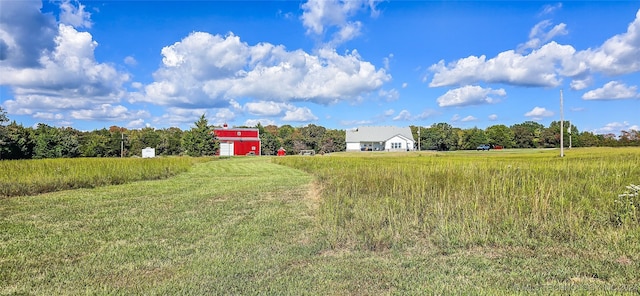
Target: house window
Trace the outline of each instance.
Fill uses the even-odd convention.
[[[402,147],[401,148],[401,143],[391,143],[391,148],[394,149],[401,149]]]

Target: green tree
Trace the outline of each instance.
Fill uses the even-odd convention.
[[[600,144],[600,140],[598,136],[591,132],[585,131],[578,134],[574,134],[574,138],[577,138],[577,140],[580,145],[575,147],[592,147],[599,146]]]
[[[281,146],[281,143],[279,139],[273,134],[269,132],[266,132],[260,135],[261,141],[261,154],[264,155],[275,155],[277,151]]]
[[[493,145],[500,146],[507,148],[513,148],[515,145],[514,137],[514,133],[511,129],[504,125],[494,125],[486,128],[486,134],[488,142]]]
[[[104,157],[108,156],[108,145],[110,136],[108,131],[104,128],[100,130],[95,130],[90,132],[84,133],[80,139],[80,149],[82,157]]]
[[[161,141],[160,135],[156,131],[154,128],[146,127],[139,130],[130,130],[128,134],[128,139],[130,143],[130,154],[140,156],[142,155],[142,150],[148,147],[151,148],[157,149]]]
[[[543,141],[545,147],[550,148],[554,147],[559,148],[560,146],[560,138],[561,140],[560,133],[562,132],[563,142],[564,148],[569,146],[569,132],[570,125],[568,121],[564,121],[563,126],[564,129],[561,131],[560,128],[560,121],[552,121],[547,129],[544,130],[542,135]],[[575,133],[577,133],[577,129],[575,129]]]
[[[346,135],[344,130],[327,129],[322,138],[320,145],[320,152],[324,152],[328,153],[342,151],[346,151]]]
[[[525,121],[525,122],[518,124],[513,125],[509,128],[513,131],[514,139],[514,147],[519,148],[536,148],[541,147],[542,143],[542,138],[541,140],[542,133],[545,128],[542,124],[532,121]]]
[[[640,146],[640,132],[632,129],[628,131],[623,129],[620,133],[618,141],[621,147],[622,146]]]
[[[284,140],[290,138],[293,133],[294,133],[295,129],[290,125],[284,125],[279,128],[278,129],[278,135],[280,139]]]
[[[127,128],[115,126],[111,126],[108,131],[109,131],[109,140],[108,140],[106,156],[113,157],[127,156],[129,151],[130,144],[128,132]]]
[[[4,126],[0,125],[0,159],[29,159],[33,157],[34,142],[33,129],[24,127],[13,121],[10,125]]]
[[[446,123],[437,123],[424,130],[425,134],[425,143],[428,149],[434,149],[438,150],[443,151],[453,150],[457,148],[458,138],[456,131],[452,126]]]
[[[460,149],[468,150],[475,149],[480,145],[489,143],[485,131],[476,127],[473,128],[467,129],[462,131],[462,135],[460,138]]]
[[[156,153],[159,155],[180,155],[182,152],[181,140],[183,135],[183,131],[176,127],[171,127],[157,131],[160,139],[160,141],[156,147]]]
[[[0,125],[3,125],[4,123],[9,121],[8,116],[7,118],[6,112],[2,107],[1,105],[0,107]]]
[[[195,127],[184,133],[182,139],[182,146],[187,155],[194,156],[202,156],[213,155],[217,151],[219,144],[215,141],[215,137],[211,131],[211,127],[208,125],[208,121],[205,116],[205,113],[195,123]]]
[[[299,134],[299,132],[294,128],[290,125],[283,125],[277,129],[278,138],[282,146],[287,152],[289,154],[293,154],[294,152],[294,134]]]
[[[34,158],[51,158],[72,157],[76,157],[80,155],[78,136],[79,131],[69,128],[56,128],[43,124],[39,124],[35,132],[35,137]]]
[[[315,151],[320,152],[322,144],[321,143],[324,135],[326,131],[326,128],[312,124],[306,126],[298,129],[300,133],[301,138],[300,139],[304,144],[304,146],[309,147],[305,149],[310,149]]]

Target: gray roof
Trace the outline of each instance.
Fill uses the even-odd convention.
[[[414,140],[410,127],[381,126],[364,126],[354,129],[346,130],[346,142],[350,143],[357,142],[384,142],[392,138],[392,137],[400,135],[411,140]]]

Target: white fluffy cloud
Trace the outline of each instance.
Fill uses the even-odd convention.
[[[109,121],[128,120],[135,119],[146,118],[150,117],[150,112],[143,110],[133,111],[129,111],[126,107],[119,105],[114,106],[110,104],[102,104],[91,109],[87,109],[75,110],[70,112],[70,116],[74,119],[85,120],[104,120]]]
[[[416,115],[412,115],[410,111],[403,109],[391,120],[396,121],[410,121],[421,120],[426,119],[435,115],[439,113],[438,112],[432,109],[427,109],[423,110],[420,114]],[[392,116],[393,114],[393,110],[388,110],[384,113],[385,117]]]
[[[60,22],[64,24],[70,25],[77,28],[91,28],[92,23],[90,19],[92,13],[85,11],[85,5],[83,5],[77,1],[72,2],[68,0],[63,0],[60,4]]]
[[[593,78],[590,76],[585,77],[587,78],[581,79],[573,79],[570,84],[570,88],[573,90],[580,90],[584,89],[588,87],[593,83]]]
[[[138,62],[137,61],[134,57],[130,56],[127,56],[126,58],[125,56],[124,63],[128,65],[133,66],[137,65]]]
[[[263,119],[248,119],[244,122],[244,126],[256,126],[259,122],[262,126],[273,125],[277,125],[277,124],[274,120],[262,118]]]
[[[158,125],[169,126],[188,126],[193,124],[201,115],[205,114],[210,124],[215,124],[220,125],[223,123],[231,121],[236,117],[232,110],[224,109],[218,110],[216,114],[211,110],[202,108],[194,109],[189,109],[173,107],[166,108],[166,113],[158,117],[153,117],[153,123]]]
[[[64,115],[59,113],[41,112],[37,112],[33,114],[34,119],[35,118],[42,119],[52,121],[64,120]]]
[[[614,122],[608,123],[604,126],[600,128],[592,130],[593,133],[598,134],[607,134],[611,133],[616,134],[624,130],[626,131],[635,130],[640,131],[640,126],[636,125],[632,125],[632,124],[626,121],[622,122]]]
[[[450,90],[448,91],[437,99],[438,104],[440,107],[461,106],[484,104],[496,102],[494,98],[490,97],[490,95],[505,96],[507,92],[503,89],[499,89],[483,88],[479,86],[474,86],[468,85],[459,88]]]
[[[284,121],[307,122],[319,119],[311,112],[309,108],[296,106],[288,103],[284,103],[268,101],[260,101],[258,102],[250,102],[245,104],[243,110],[252,115],[272,117],[285,115],[282,119]]]
[[[286,110],[285,115],[282,119],[283,121],[290,122],[309,122],[319,119],[312,112],[309,108],[305,107],[300,107],[302,108],[297,108],[293,110],[287,111]]]
[[[534,49],[539,48],[542,44],[551,40],[555,37],[561,35],[566,35],[568,32],[566,28],[566,24],[562,23],[554,26],[549,30],[547,30],[553,23],[549,20],[543,20],[534,26],[531,30],[529,36],[529,40],[525,43],[518,46],[518,52],[523,52],[529,49]]]
[[[488,119],[492,121],[494,121],[498,119],[498,115],[494,114],[492,114],[488,116]]]
[[[15,98],[6,102],[7,110],[16,114],[18,109],[41,110],[61,110],[80,107],[88,107],[100,103],[111,103],[119,101],[123,95],[122,84],[128,80],[129,76],[118,71],[110,65],[96,62],[94,55],[94,50],[97,45],[88,32],[78,32],[72,27],[60,23],[59,28],[59,34],[55,39],[55,49],[50,52],[45,52],[40,58],[41,67],[35,68],[0,67],[4,75],[0,76],[0,84],[12,86]]]
[[[525,86],[552,87],[560,85],[561,81],[560,74],[567,74],[576,75],[580,74],[585,70],[583,65],[575,63],[572,58],[576,50],[571,46],[558,44],[554,42],[550,42],[526,55],[520,54],[512,50],[503,52],[494,58],[487,60],[486,56],[470,56],[445,65],[442,60],[429,68],[434,74],[429,86],[434,87],[460,85],[476,83],[481,81],[491,83],[500,83]],[[558,63],[565,67],[558,68]]]
[[[464,117],[466,118],[461,119],[462,122],[466,122],[475,121],[478,119],[475,117],[470,115],[468,116]]]
[[[252,115],[265,116],[277,116],[282,114],[285,110],[290,110],[293,106],[289,104],[269,101],[261,101],[257,102],[251,102],[245,104],[244,108],[248,113]]]
[[[111,106],[126,96],[122,84],[129,80],[129,75],[115,69],[112,65],[96,61],[94,51],[98,44],[89,32],[80,32],[75,28],[91,26],[90,14],[85,11],[85,7],[77,2],[64,1],[60,2],[60,24],[56,23],[54,15],[41,13],[42,3],[38,1],[2,1],[0,13],[0,85],[8,86],[13,94],[13,98],[2,103],[11,114],[30,115],[36,118],[62,122],[64,118],[71,119],[113,119],[111,114],[96,112],[103,106]],[[118,110],[117,106],[111,109]]]
[[[640,71],[640,9],[636,14],[636,18],[628,27],[625,33],[616,35],[607,40],[599,47],[595,49],[589,49],[578,54],[578,58],[587,62],[593,70],[604,73],[608,75],[620,75]]]
[[[411,113],[407,110],[402,110],[398,113],[399,114],[392,119],[395,121],[407,121],[412,119]]]
[[[343,126],[351,126],[353,127],[357,126],[370,125],[374,123],[373,121],[369,120],[343,120],[339,123]]]
[[[429,86],[434,87],[460,85],[482,82],[491,83],[501,83],[520,86],[555,87],[561,85],[563,77],[568,77],[576,80],[570,86],[575,89],[584,89],[590,81],[589,75],[596,73],[603,73],[607,75],[620,75],[640,71],[640,14],[640,10],[637,11],[635,20],[629,25],[626,32],[612,37],[597,48],[578,51],[569,45],[562,45],[552,41],[541,46],[539,44],[559,35],[566,34],[566,27],[562,24],[555,26],[550,31],[545,31],[551,24],[546,22],[541,22],[532,29],[530,41],[520,46],[521,51],[525,49],[534,48],[530,53],[525,54],[512,50],[501,52],[495,57],[489,59],[485,56],[471,56],[447,63],[442,60],[428,68],[434,73]]]
[[[638,92],[638,86],[628,86],[623,83],[616,81],[612,81],[607,83],[601,88],[596,89],[586,92],[582,97],[583,99],[588,100],[606,100],[625,99],[640,98],[640,94]]]
[[[540,120],[545,117],[550,117],[554,115],[555,114],[551,111],[550,111],[545,108],[536,106],[530,111],[524,114],[524,116],[529,117],[534,120]]]
[[[378,95],[386,101],[388,102],[397,101],[400,96],[399,92],[395,89],[388,90],[381,89],[380,91],[379,89]]]
[[[154,74],[155,82],[146,86],[144,96],[134,97],[134,101],[143,101],[162,105],[186,107],[223,107],[236,98],[251,98],[264,101],[309,101],[320,104],[329,104],[343,100],[356,100],[361,96],[379,89],[391,77],[382,69],[377,69],[370,63],[362,60],[357,51],[353,50],[342,55],[331,49],[325,48],[318,50],[317,55],[311,55],[301,50],[288,51],[282,46],[263,43],[251,46],[241,41],[239,37],[232,34],[226,36],[214,35],[202,32],[195,32],[178,42],[162,49],[163,65]]]
[[[438,114],[439,113],[435,110],[431,109],[425,109],[424,111],[415,117],[415,119],[426,119],[433,116]]]
[[[376,6],[379,0],[310,0],[302,5],[303,13],[301,17],[303,25],[307,30],[307,34],[313,34],[319,36],[326,34],[328,31],[332,31],[332,40],[328,43],[332,46],[336,46],[352,39],[360,35],[362,24],[357,21],[351,21],[348,19],[361,11],[371,11],[371,16],[376,16],[378,13]]]
[[[17,69],[40,66],[40,59],[43,52],[49,51],[55,46],[54,39],[57,34],[58,28],[54,16],[49,14],[43,14],[39,11],[42,9],[42,1],[38,0],[25,0],[23,1],[1,1],[0,6],[0,69],[4,75],[0,75],[0,77],[7,76],[5,72],[7,68],[15,68]],[[0,84],[4,84],[1,80]]]
[[[548,4],[544,6],[543,7],[543,11],[539,14],[543,15],[547,15],[552,13],[561,8],[562,8],[562,3],[558,3],[551,5],[552,4]]]

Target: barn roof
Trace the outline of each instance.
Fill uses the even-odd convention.
[[[414,140],[413,135],[409,127],[381,126],[364,126],[356,129],[346,130],[346,142],[352,143],[355,142],[384,142],[396,136],[401,136],[413,141]]]
[[[261,141],[260,138],[254,137],[217,137],[216,139],[220,141]]]
[[[217,131],[259,131],[259,129],[257,128],[244,128],[226,127],[216,127],[212,130]]]

